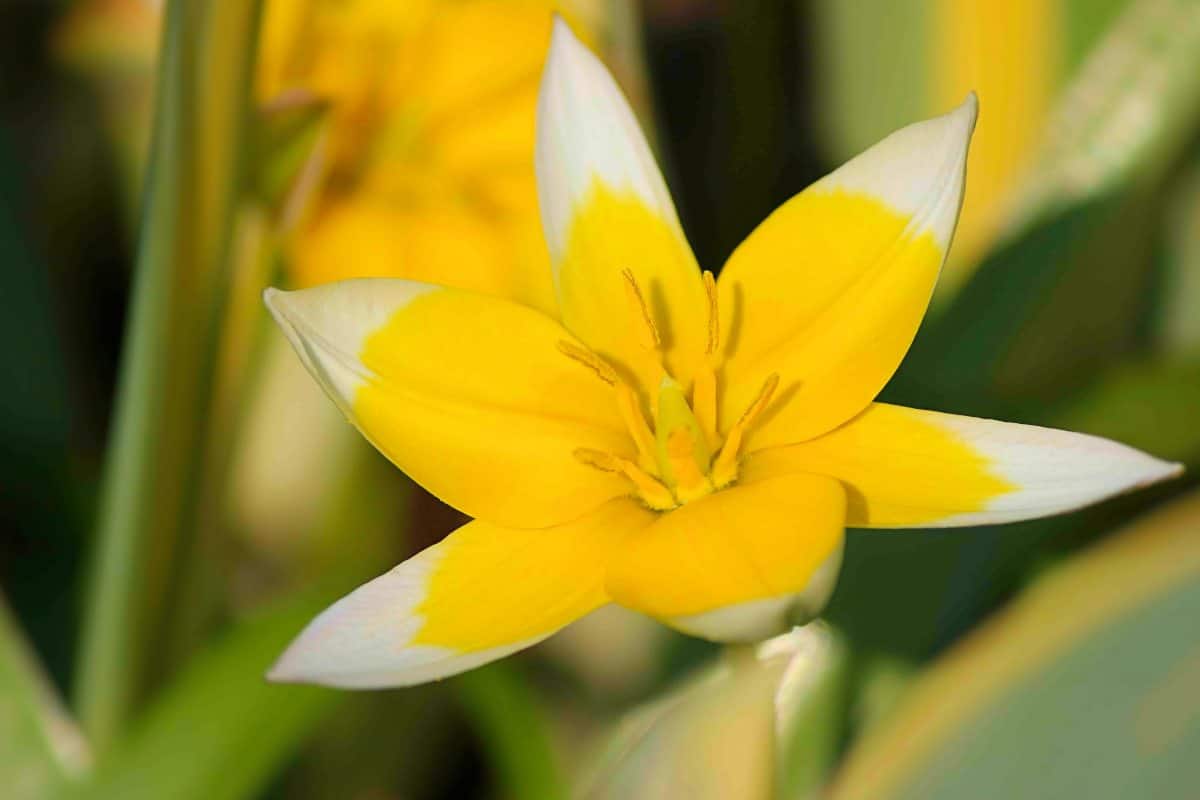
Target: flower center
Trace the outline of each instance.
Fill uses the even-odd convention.
[[[602,357],[569,341],[559,342],[559,351],[586,367],[614,389],[620,415],[637,451],[636,460],[582,447],[574,452],[577,459],[602,471],[619,473],[629,480],[637,496],[651,509],[665,512],[724,488],[738,480],[739,452],[747,429],[769,404],[778,385],[778,375],[769,376],[753,402],[722,438],[718,430],[716,379],[720,334],[715,281],[710,271],[703,272],[708,308],[705,364],[693,378],[690,396],[663,366],[652,425],[648,422],[637,394]],[[646,349],[661,353],[662,340],[635,276],[627,269],[623,275],[636,330]]]

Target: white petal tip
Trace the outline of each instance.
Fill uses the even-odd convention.
[[[321,683],[320,677],[321,669],[314,670],[312,663],[304,663],[310,661],[311,649],[303,646],[308,630],[306,629],[291,643],[268,670],[265,675],[266,680],[272,683],[299,684],[304,683]]]
[[[977,94],[972,90],[959,106],[950,112],[949,116],[965,128],[968,136],[973,133],[979,114],[979,102]]]
[[[1184,473],[1186,468],[1183,463],[1162,461],[1155,459],[1155,463],[1154,468],[1148,470],[1148,475],[1144,481],[1134,488],[1139,488],[1179,477]]]

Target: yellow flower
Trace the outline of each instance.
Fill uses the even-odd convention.
[[[271,678],[356,687],[406,685],[451,675],[531,645],[606,602],[617,602],[692,634],[722,641],[760,639],[818,611],[834,582],[846,525],[876,527],[948,526],[1003,522],[1057,513],[1175,474],[1179,468],[1116,443],[1077,434],[872,403],[906,352],[926,307],[956,223],[976,105],[973,97],[949,114],[899,131],[787,202],[733,253],[718,281],[700,271],[680,228],[670,196],[627,103],[602,65],[561,23],[556,24],[541,88],[536,163],[543,224],[551,258],[557,305],[550,315],[511,299],[397,279],[354,280],[288,293],[268,290],[265,300],[308,369],[368,439],[420,484],[476,520],[333,605],[307,628],[273,668]]]
[[[270,2],[264,26],[260,95],[265,101],[298,89],[328,101],[332,112],[327,175],[313,212],[287,248],[292,282],[304,286],[357,277],[402,277],[509,296],[551,312],[555,296],[538,223],[533,159],[537,86],[550,34],[551,0],[427,0],[405,3],[383,0]]]

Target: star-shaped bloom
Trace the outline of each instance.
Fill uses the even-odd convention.
[[[790,200],[760,225],[726,262],[718,280],[700,270],[686,240],[663,179],[625,99],[601,63],[558,21],[543,77],[538,108],[536,165],[542,217],[558,301],[554,316],[503,297],[396,279],[359,279],[293,292],[267,291],[266,302],[312,374],[364,435],[416,482],[475,520],[339,601],[308,626],[273,668],[272,678],[353,687],[408,685],[457,673],[529,646],[605,603],[620,603],[688,633],[723,642],[763,639],[820,610],[836,578],[846,526],[897,528],[997,524],[1058,513],[1176,474],[1179,468],[1114,442],[1084,435],[875,403],[914,338],[950,243],[964,187],[964,163],[977,109],[973,96],[950,114],[903,128]]]

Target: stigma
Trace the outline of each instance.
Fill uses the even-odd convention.
[[[560,341],[559,351],[593,372],[601,380],[613,388],[619,413],[636,450],[636,459],[584,448],[575,451],[575,458],[599,470],[620,474],[628,480],[633,494],[654,511],[668,511],[728,487],[737,481],[742,447],[746,433],[772,401],[780,379],[772,373],[744,414],[721,435],[718,424],[717,403],[717,372],[719,368],[720,332],[715,279],[710,271],[703,272],[707,309],[704,363],[692,377],[690,392],[668,372],[661,357],[662,339],[643,294],[631,270],[623,273],[631,323],[643,348],[658,352],[662,376],[652,403],[653,413],[648,419],[638,394],[603,357],[574,342]]]

